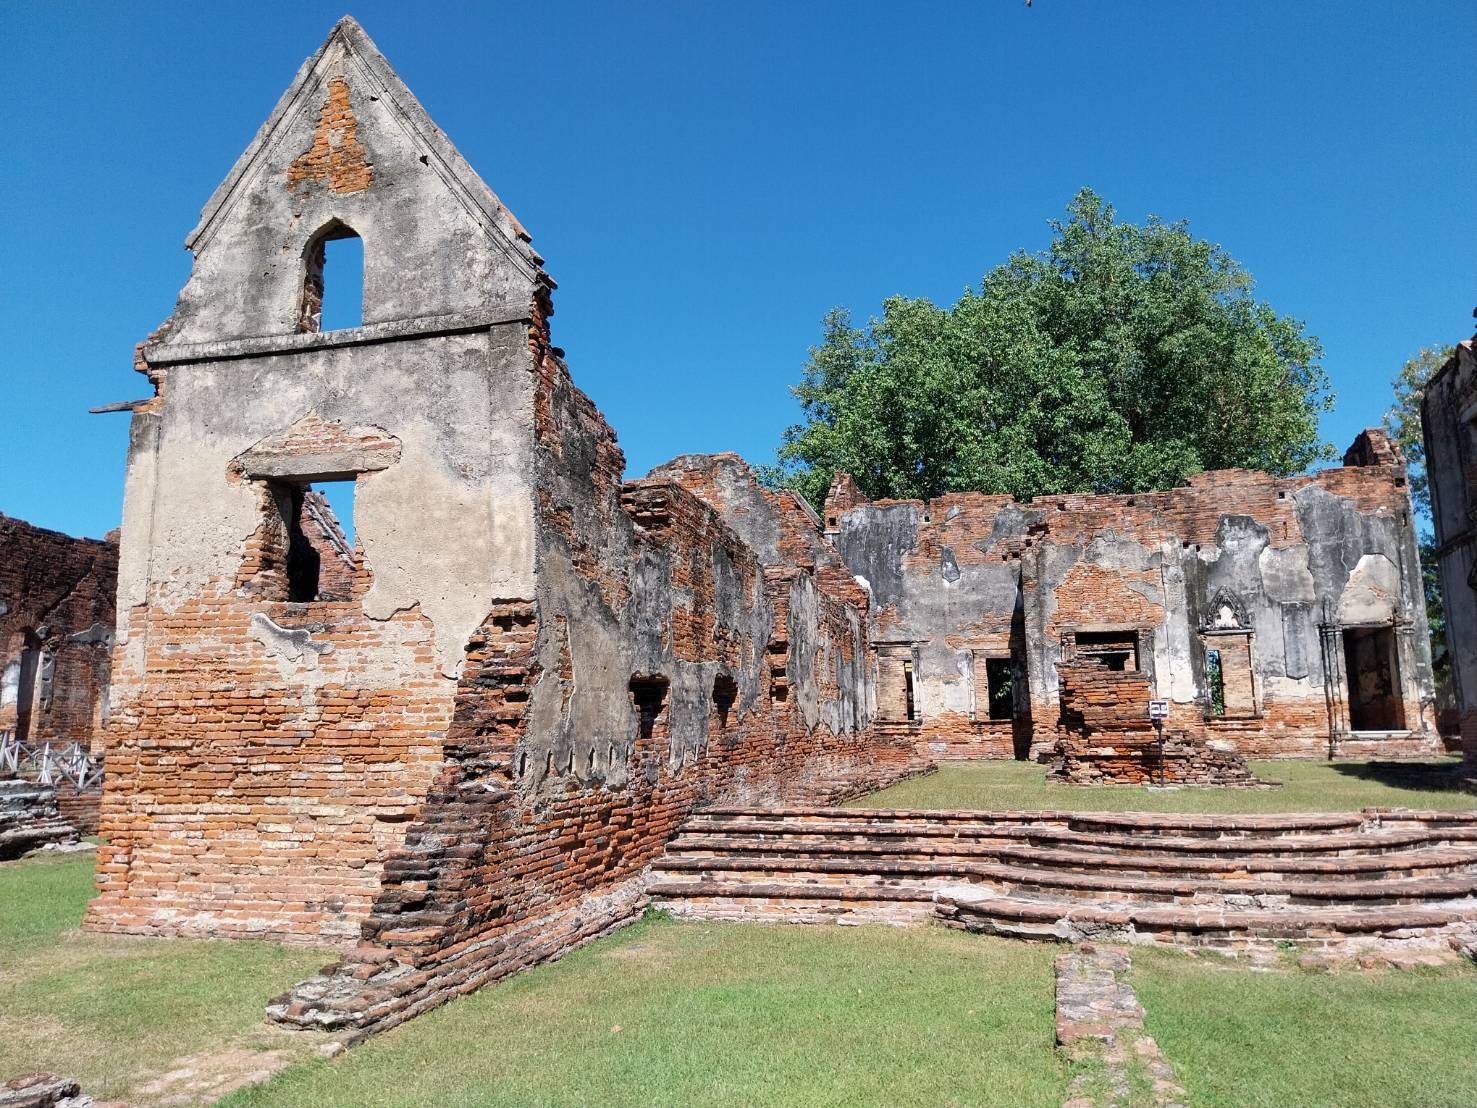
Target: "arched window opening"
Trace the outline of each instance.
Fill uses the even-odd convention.
[[[305,274],[299,325],[299,332],[310,333],[363,326],[364,245],[358,234],[346,225],[335,221],[313,238],[305,252]]]
[[[719,721],[720,730],[727,730],[730,713],[737,698],[738,690],[733,678],[725,674],[720,674],[715,677],[712,692],[712,699]]]

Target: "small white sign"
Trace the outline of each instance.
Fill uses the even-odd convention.
[[[1169,701],[1166,699],[1151,699],[1149,702],[1149,717],[1153,720],[1160,720],[1167,719],[1169,714]]]

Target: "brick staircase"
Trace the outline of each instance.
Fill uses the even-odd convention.
[[[1317,946],[1444,943],[1448,934],[1477,928],[1477,812],[1366,811],[1348,814],[1212,817],[1129,814],[724,808],[692,817],[651,870],[652,902],[679,915],[698,918],[907,923],[933,918],[970,930],[1028,938],[1149,942],[1236,948],[1285,941]]]
[[[16,858],[30,850],[50,844],[75,842],[78,836],[75,827],[58,812],[55,789],[20,777],[0,777],[0,861]]]

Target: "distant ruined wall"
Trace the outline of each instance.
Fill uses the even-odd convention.
[[[1365,432],[1345,467],[1287,480],[1243,469],[1199,474],[1185,488],[1127,496],[1059,495],[1017,503],[1008,498],[958,493],[929,501],[877,501],[835,511],[835,543],[851,569],[872,588],[871,635],[880,660],[903,655],[913,660],[914,731],[927,750],[941,757],[1035,755],[1051,747],[1060,735],[1057,664],[1082,655],[1116,655],[1150,675],[1156,695],[1171,701],[1169,726],[1191,736],[1224,739],[1248,756],[1270,757],[1425,753],[1437,749],[1429,645],[1404,465],[1379,432]],[[1013,674],[1009,718],[989,718],[991,662],[996,675]],[[1221,667],[1220,690],[1213,693],[1212,650]]]
[[[106,717],[110,650],[112,643],[118,555],[117,542],[72,537],[0,515],[0,731],[12,731],[29,743],[77,743],[90,750]]]
[[[1450,359],[1426,386],[1422,412],[1432,511],[1446,625],[1446,645],[1451,662],[1453,689],[1465,759],[1477,764],[1477,358],[1474,339],[1459,343]]]

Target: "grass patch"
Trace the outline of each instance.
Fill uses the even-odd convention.
[[[1275,790],[1215,789],[1152,790],[1137,786],[1077,786],[1046,783],[1046,767],[1038,763],[997,760],[943,763],[936,773],[910,780],[850,802],[848,806],[935,809],[1117,811],[1229,814],[1348,811],[1367,806],[1455,809],[1477,809],[1477,795],[1444,788],[1458,759],[1434,759],[1422,763],[1254,761],[1249,764],[1259,778],[1284,784]]]
[[[1053,1053],[1053,949],[961,934],[947,929],[682,923],[650,918],[610,938],[446,1005],[333,1060],[314,1059],[222,1102],[232,1108],[439,1105],[831,1105],[1060,1105],[1068,1068]]]
[[[258,1050],[282,1048],[284,1038],[262,1027],[265,1001],[318,968],[327,959],[323,951],[248,942],[132,938],[89,934],[75,930],[94,891],[92,855],[15,861],[0,865],[0,1079],[38,1069],[74,1076],[95,1097],[136,1099],[138,1087],[185,1056],[231,1048]]]
[[[1477,970],[1465,965],[1443,970],[1330,973],[1283,968],[1265,971],[1163,951],[1135,950],[1131,980],[1147,1012],[1147,1024],[1197,1108],[1453,1108],[1477,1104]]]

